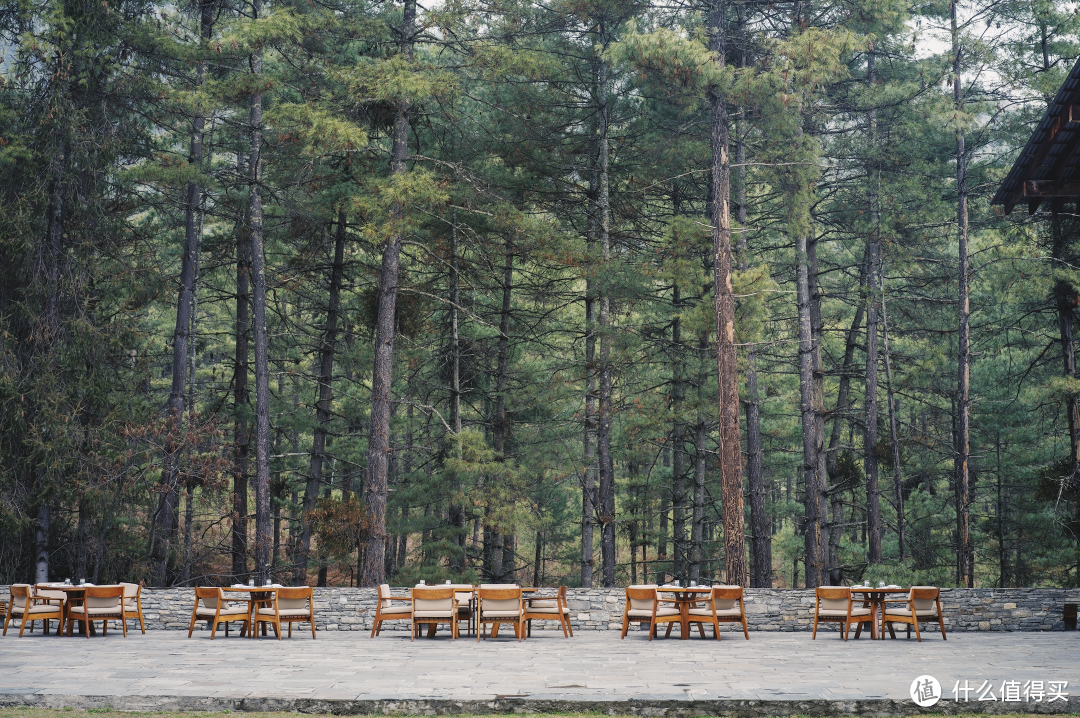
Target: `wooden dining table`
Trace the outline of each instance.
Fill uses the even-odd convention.
[[[256,637],[255,624],[255,615],[258,610],[257,605],[266,602],[272,601],[272,597],[275,592],[284,586],[238,586],[221,587],[223,593],[249,593],[249,615],[251,630],[248,635],[251,639]],[[266,625],[263,623],[263,635],[266,636]],[[246,628],[241,630],[241,637],[244,637]]]
[[[703,598],[702,594],[708,595],[713,589],[708,586],[692,586],[688,587],[670,586],[657,586],[657,594],[672,594],[681,613],[680,624],[680,640],[689,640],[689,611],[692,605]]]
[[[879,640],[884,638],[884,632],[885,628],[884,619],[885,604],[889,599],[887,594],[907,594],[910,589],[895,586],[887,587],[851,587],[851,592],[854,600],[854,594],[862,594],[864,604],[869,604],[875,623],[878,627],[877,636]]]

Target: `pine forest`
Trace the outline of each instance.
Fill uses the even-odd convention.
[[[78,578],[172,586],[271,580],[322,586],[412,585],[422,579],[604,587],[676,579],[783,588],[870,581],[949,586],[1080,586],[1080,394],[1072,333],[1080,319],[1080,220],[1061,202],[1009,213],[990,201],[1080,55],[1080,6],[1070,0],[210,0],[3,0],[0,20],[0,583]]]

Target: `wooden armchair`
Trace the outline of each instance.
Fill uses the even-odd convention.
[[[145,627],[141,603],[141,593],[143,586],[142,581],[138,584],[120,582],[124,590],[124,622],[131,619],[138,619],[142,633],[145,634]]]
[[[874,622],[873,609],[868,607],[854,608],[850,588],[844,587],[818,586],[815,590],[815,613],[812,639],[816,638],[817,627],[819,622],[837,622],[841,624],[841,638],[846,641],[850,630],[851,622],[857,623],[856,640],[860,637],[863,623],[869,623],[871,627],[871,637],[876,638]]]
[[[947,641],[940,601],[940,589],[936,587],[922,586],[913,586],[906,599],[888,599],[889,602],[905,603],[903,607],[886,607],[882,615],[882,632],[887,627],[892,638],[896,639],[892,624],[897,623],[907,624],[907,638],[910,639],[911,627],[914,626],[917,639],[921,643],[921,636],[919,628],[919,622],[938,622],[943,639]]]
[[[669,623],[665,637],[670,635],[672,623],[679,622],[680,628],[680,635],[683,629],[681,621],[682,615],[676,600],[660,598],[657,593],[657,587],[648,585],[627,586],[621,638],[625,638],[630,622],[649,623],[649,640],[652,640],[659,624],[664,623]],[[660,604],[673,604],[667,607]]]
[[[196,621],[201,620],[208,621],[211,625],[211,640],[215,638],[217,627],[224,622],[227,638],[230,622],[239,621],[243,623],[241,637],[251,629],[251,602],[246,599],[228,599],[228,606],[222,589],[211,587],[195,587],[195,602],[190,624],[188,638],[192,636]]]
[[[383,584],[378,587],[378,597],[375,616],[373,622],[370,637],[374,637],[380,634],[383,621],[392,620],[412,620],[412,605],[400,606],[393,606],[391,601],[412,601],[412,597],[392,596],[389,584]]]
[[[64,591],[42,588],[35,586],[32,590],[32,595],[38,599],[42,599],[49,605],[61,607],[61,614],[68,605],[68,594]],[[47,636],[49,632],[49,619],[44,619],[44,632]],[[58,631],[63,632],[63,618],[58,623]],[[33,630],[33,622],[31,622],[31,633]]]
[[[573,637],[572,628],[569,619],[569,609],[567,605],[565,586],[560,586],[556,598],[524,598],[525,614],[523,618],[526,622],[528,636],[531,636],[531,623],[532,619],[543,620],[558,620],[565,637]]]
[[[477,592],[478,599],[477,622],[477,642],[484,633],[483,624],[495,624],[492,630],[492,637],[497,636],[497,626],[502,623],[510,623],[514,625],[515,635],[519,641],[525,638],[525,627],[524,622],[525,610],[521,587],[499,588],[491,588],[481,585]]]
[[[19,636],[22,637],[28,622],[33,633],[33,623],[38,620],[56,619],[62,631],[63,611],[63,606],[50,603],[47,598],[40,598],[33,596],[31,586],[27,584],[14,584],[9,587],[9,598],[4,622],[3,635],[6,635],[10,621],[14,618],[18,618],[20,622]]]
[[[73,624],[77,622],[83,623],[83,630],[86,637],[90,638],[91,622],[101,620],[103,624],[102,631],[103,636],[107,635],[108,620],[120,620],[125,638],[127,634],[123,602],[124,590],[122,586],[89,586],[85,588],[83,604],[68,606],[66,620],[67,635],[72,635]]]
[[[310,586],[291,588],[280,588],[274,591],[269,601],[270,605],[258,608],[254,613],[255,629],[261,624],[268,624],[273,625],[277,639],[281,640],[281,625],[284,621],[288,626],[288,634],[291,639],[291,627],[293,622],[309,622],[313,638],[316,639],[316,632],[313,605],[313,591]]]
[[[450,625],[452,639],[456,639],[458,635],[458,609],[455,589],[451,586],[439,587],[414,587],[411,592],[412,596],[410,620],[411,624],[411,640],[415,640],[421,625],[428,625],[432,627],[432,634],[439,623],[446,623]]]
[[[719,623],[728,622],[741,623],[746,640],[749,640],[748,629],[743,602],[743,586],[714,586],[711,592],[702,607],[694,606],[689,609],[689,623],[697,623],[701,637],[705,638],[704,625],[707,623],[713,626],[714,638],[720,641]]]

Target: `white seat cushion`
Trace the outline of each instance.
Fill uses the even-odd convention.
[[[846,616],[847,610],[829,609],[822,608],[818,612],[819,616],[835,617]],[[873,611],[869,608],[853,607],[851,611],[851,617],[859,617],[870,616]]]
[[[55,614],[59,612],[60,608],[59,606],[51,605],[35,605],[30,608],[29,615],[46,613],[51,614]],[[23,607],[12,606],[12,615],[22,615],[24,611]]]
[[[118,605],[114,607],[89,607],[88,611],[90,616],[106,615],[111,616],[121,614],[121,607]],[[85,606],[72,606],[68,611],[69,615],[84,615]]]
[[[445,611],[431,610],[418,610],[413,615],[417,618],[443,618],[450,619],[453,612],[449,610]]]
[[[741,613],[739,607],[724,609],[717,608],[716,613],[717,617],[741,617]],[[693,608],[688,611],[691,616],[703,616],[711,618],[712,616],[712,611],[707,608],[701,609]]]
[[[309,617],[309,612],[307,609],[293,608],[279,608],[278,615],[281,617]],[[273,608],[260,608],[257,613],[262,616],[268,616],[273,617],[275,613]]]
[[[412,611],[411,606],[405,605],[407,606],[383,606],[379,609],[382,616],[396,615],[408,617]]]
[[[221,608],[220,616],[225,617],[247,616],[249,612],[247,608],[243,606],[230,606]],[[214,618],[216,612],[215,609],[201,607],[196,610],[196,617]]]
[[[886,619],[890,615],[910,617],[911,613],[910,609],[904,608],[888,608],[885,612]],[[923,610],[917,610],[916,612],[918,617],[932,617],[935,619],[938,617],[936,609],[927,609]]]
[[[664,617],[680,615],[680,610],[673,608],[662,607],[657,609],[656,614],[657,617]],[[634,609],[629,610],[629,616],[633,618],[652,618],[652,610]]]
[[[481,619],[502,618],[517,618],[521,616],[522,612],[518,610],[483,610],[481,613]]]

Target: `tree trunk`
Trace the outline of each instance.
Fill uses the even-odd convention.
[[[746,369],[746,395],[743,399],[747,436],[747,473],[750,502],[751,526],[751,564],[750,587],[772,588],[771,522],[766,509],[765,497],[766,491],[762,465],[763,453],[761,439],[760,416],[760,402],[756,370],[757,349],[752,345],[747,354]],[[746,239],[747,207],[745,143],[742,138],[742,128],[746,109],[740,105],[738,112],[736,150],[735,214],[739,227],[738,243],[741,270],[749,271],[748,252]],[[740,66],[745,67],[745,53],[740,53]]]
[[[878,403],[877,399],[878,369],[878,317],[877,308],[880,255],[880,225],[878,214],[877,178],[872,170],[868,172],[869,192],[868,198],[869,226],[867,241],[866,293],[864,299],[867,307],[866,316],[865,419],[864,466],[866,477],[868,534],[869,543],[868,562],[872,564],[882,563],[882,530],[880,508],[877,444]],[[869,113],[869,129],[872,152],[876,136],[876,112],[872,108]],[[868,54],[868,83],[872,85],[875,81],[874,54],[872,48]]]
[[[596,434],[596,285],[595,248],[597,229],[597,214],[596,200],[599,189],[599,171],[596,160],[598,145],[596,138],[599,129],[594,129],[589,151],[590,171],[586,244],[586,260],[587,270],[585,294],[585,340],[586,388],[584,400],[584,410],[582,500],[581,587],[592,587],[594,570],[594,540],[596,520],[595,492],[597,475],[595,442]]]
[[[49,546],[51,515],[50,507],[47,501],[43,500],[38,506],[34,533],[35,553],[35,583],[49,582],[50,555]]]
[[[235,355],[233,384],[234,416],[234,452],[232,538],[232,573],[234,581],[243,582],[247,580],[248,516],[248,457],[250,437],[249,433],[248,406],[249,402],[248,381],[250,310],[250,300],[249,287],[251,271],[250,254],[250,242],[238,232],[237,245]]]
[[[270,579],[271,524],[270,507],[270,472],[269,468],[270,446],[268,339],[266,323],[266,279],[261,188],[259,183],[262,134],[262,92],[256,89],[251,95],[249,119],[251,142],[249,165],[249,221],[252,269],[252,304],[253,314],[255,394],[255,450],[256,455],[255,486],[255,577],[260,585]],[[253,80],[258,84],[262,69],[262,50],[256,50],[251,57]],[[258,19],[261,8],[261,0],[254,0],[252,4],[253,19]]]
[[[307,569],[310,552],[310,541],[313,528],[310,516],[317,502],[323,472],[328,424],[332,416],[331,409],[333,397],[333,374],[337,335],[338,316],[340,309],[340,293],[343,280],[344,250],[346,235],[346,213],[339,209],[335,234],[334,255],[331,271],[326,323],[322,337],[319,358],[318,393],[316,404],[316,423],[313,433],[313,444],[302,509],[301,532],[296,563],[294,570],[294,583],[301,585],[306,583]]]
[[[899,559],[902,564],[906,559],[906,536],[903,488],[900,461],[900,455],[898,434],[897,409],[894,391],[888,338],[887,317],[884,288],[882,285],[882,311],[881,315],[882,325],[884,359],[886,375],[890,438],[892,452],[894,499],[897,518],[897,528],[899,552]]]
[[[817,555],[819,560],[818,575],[823,584],[829,581],[834,567],[829,563],[830,538],[828,510],[830,501],[825,446],[824,372],[822,352],[823,338],[823,324],[821,310],[823,294],[820,284],[817,257],[818,238],[812,235],[808,240],[808,277],[810,293],[810,317],[811,321],[814,421],[817,491],[816,505],[818,510],[819,540]]]
[[[460,435],[462,430],[461,416],[460,347],[458,307],[460,300],[458,262],[456,209],[451,224],[450,261],[450,281],[451,367],[450,424],[454,434],[453,438],[455,457],[461,459]],[[453,496],[449,509],[449,521],[452,534],[451,540],[455,547],[449,558],[449,567],[452,572],[460,573],[465,567],[466,534],[465,525],[466,521],[465,510],[457,497],[461,490],[460,483],[455,479],[452,489]]]
[[[506,402],[509,368],[509,339],[511,303],[512,299],[514,250],[513,239],[509,234],[505,239],[502,290],[502,299],[497,350],[495,417],[492,429],[493,447],[499,461],[505,460],[507,451],[506,445],[510,428]],[[502,575],[502,562],[503,538],[499,527],[485,520],[484,533],[484,567],[486,575],[493,580]],[[485,518],[492,514],[492,507],[488,506],[485,511]]]
[[[808,588],[819,584],[821,562],[818,551],[821,534],[818,503],[817,454],[818,447],[813,390],[813,338],[811,333],[809,267],[807,252],[808,241],[805,232],[800,232],[796,238],[797,260],[797,290],[799,333],[800,408],[803,444],[804,532],[805,562],[806,566],[805,579]]]
[[[372,382],[372,404],[370,421],[366,492],[369,527],[369,540],[365,551],[361,586],[374,587],[383,582],[386,532],[386,506],[390,447],[389,430],[392,396],[392,366],[395,335],[395,311],[400,268],[399,263],[402,236],[395,232],[388,239],[383,253],[377,302],[377,321],[375,341],[375,355]],[[395,175],[406,173],[407,167],[410,102],[402,97],[397,103],[391,157],[391,173]],[[399,52],[406,62],[412,62],[415,33],[416,0],[405,0],[399,46]],[[396,204],[391,211],[391,221],[397,222],[405,210],[401,204]]]
[[[703,544],[704,532],[705,483],[707,463],[707,425],[705,411],[705,372],[708,365],[708,335],[703,333],[699,338],[698,351],[698,359],[702,370],[699,374],[698,391],[698,411],[695,429],[695,463],[691,537],[690,578],[696,581],[701,578],[703,561],[705,557]]]
[[[958,566],[961,582],[968,587],[973,587],[973,549],[970,539],[969,515],[970,497],[970,329],[968,231],[965,136],[961,126],[956,129],[958,257],[958,381],[956,407],[956,451],[955,455]],[[957,21],[957,0],[953,0],[950,5],[953,64],[953,92],[956,111],[962,111],[961,52]]]
[[[601,555],[604,587],[614,588],[616,555],[615,530],[615,484],[611,443],[611,432],[613,420],[612,389],[612,370],[610,358],[611,330],[610,294],[607,284],[609,280],[607,268],[610,260],[609,151],[608,131],[609,125],[607,62],[602,58],[599,63],[597,83],[597,114],[600,125],[599,140],[599,182],[598,205],[601,258],[605,279],[600,285],[599,348],[599,384],[597,434],[597,444],[599,464],[599,519],[601,527]],[[607,48],[606,21],[600,17],[600,48]]]
[[[727,100],[719,87],[710,86],[708,93],[711,107],[711,155],[713,278],[716,316],[719,426],[719,448],[718,452],[723,510],[726,580],[728,584],[745,586],[748,582],[748,572],[746,567],[741,445],[739,433],[739,406],[736,357],[734,342],[734,300],[732,288],[732,256],[730,236],[729,196],[728,119]],[[710,0],[708,20],[709,47],[721,69],[725,61],[725,18],[726,0]]]
[[[685,390],[684,379],[683,345],[681,338],[681,322],[679,314],[681,307],[681,298],[677,282],[673,289],[673,299],[672,342],[671,347],[672,363],[671,410],[673,417],[671,436],[672,466],[672,531],[674,547],[673,568],[674,575],[681,580],[685,578],[687,573],[686,501],[687,497],[685,452],[686,448],[686,425],[682,417]]]

